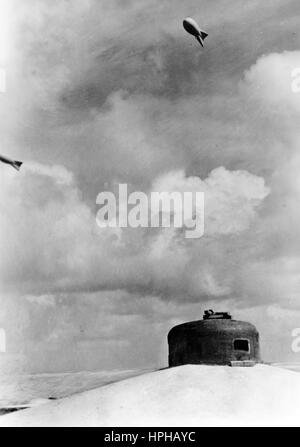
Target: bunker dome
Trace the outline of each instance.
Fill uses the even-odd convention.
[[[187,364],[218,364],[223,365],[239,363],[252,365],[260,361],[259,344],[259,334],[255,326],[247,322],[234,320],[228,312],[215,312],[209,310],[204,312],[203,320],[189,322],[173,327],[168,334],[169,354],[169,367]]]

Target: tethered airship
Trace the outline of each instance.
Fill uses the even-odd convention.
[[[8,164],[15,168],[15,169],[19,171],[21,166],[24,163],[20,161],[13,160],[5,156],[1,155],[0,156],[0,161],[4,163]]]
[[[190,34],[194,36],[203,48],[204,46],[203,41],[208,35],[205,31],[201,30],[199,26],[195,20],[192,18],[188,17],[183,20],[183,26],[186,31]]]

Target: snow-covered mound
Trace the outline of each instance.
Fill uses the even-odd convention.
[[[296,426],[300,425],[300,377],[299,373],[265,365],[257,365],[253,367],[236,367],[196,365],[187,365],[180,367],[162,370],[146,374],[39,406],[0,417],[0,426],[198,426],[281,425]]]
[[[61,373],[23,374],[0,374],[0,415],[3,408],[23,406],[32,406],[32,402],[37,400],[53,398],[60,398],[69,396],[75,393],[82,392],[148,372],[154,371],[153,370],[130,370],[108,371],[88,371]]]

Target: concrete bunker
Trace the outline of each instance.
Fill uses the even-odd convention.
[[[246,322],[232,319],[228,312],[214,312],[211,310],[204,312],[203,320],[189,322],[173,327],[168,334],[169,356],[169,367],[187,364],[217,364],[224,365],[233,364],[251,366],[256,363],[260,362],[259,334],[256,328],[253,324]]]

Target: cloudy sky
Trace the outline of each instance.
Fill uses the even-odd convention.
[[[0,115],[1,153],[25,161],[20,173],[5,165],[0,165],[0,325],[7,333],[7,354],[1,354],[0,364],[30,372],[127,369],[165,366],[167,361],[166,334],[174,324],[202,317],[203,309],[228,310],[236,317],[254,322],[261,333],[263,358],[268,361],[300,361],[300,354],[293,353],[291,331],[300,325],[300,162],[299,143],[300,95],[291,91],[291,71],[300,66],[300,36],[297,0],[202,0],[8,0],[1,0],[0,66],[6,71],[6,92],[0,94]],[[169,229],[99,229],[96,224],[96,196],[103,190],[115,191],[119,183],[127,183],[130,189],[140,191],[170,190],[205,191],[205,237],[187,240],[182,232]],[[182,29],[182,18],[193,16],[209,34],[204,50]]]

